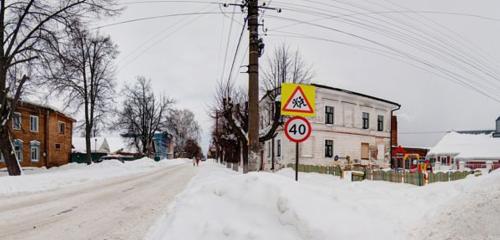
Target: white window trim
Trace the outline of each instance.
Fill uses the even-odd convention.
[[[31,162],[39,162],[40,160],[40,146],[38,145],[31,145],[30,148],[30,158]],[[33,149],[36,149],[36,159],[33,159]]]
[[[39,117],[35,115],[30,115],[30,131],[33,132],[39,132]],[[36,119],[36,130],[33,130],[32,119]]]
[[[22,114],[19,112],[15,112],[13,113],[12,122],[12,129],[17,130],[21,130],[22,126]],[[19,116],[19,128],[16,128],[15,125],[14,116],[17,115]]]

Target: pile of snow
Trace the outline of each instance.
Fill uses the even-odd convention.
[[[429,151],[428,155],[456,155],[456,159],[492,159],[496,160],[500,159],[500,138],[495,138],[490,134],[474,134],[451,132],[447,134]]]
[[[167,214],[151,230],[149,239],[181,240],[202,239],[210,240],[233,239],[291,239],[430,239],[457,239],[455,233],[464,234],[464,239],[500,239],[499,225],[500,173],[491,174],[487,177],[470,178],[450,183],[437,183],[425,187],[374,181],[352,182],[332,176],[311,173],[299,175],[299,182],[294,181],[294,172],[290,169],[284,169],[276,174],[260,172],[243,175],[224,168],[214,163],[206,163],[184,192],[179,195]],[[484,210],[476,212],[472,206],[479,207]],[[471,204],[469,208],[463,208],[467,204]]]
[[[72,163],[58,167],[48,169],[42,168],[31,168],[24,171],[24,175],[20,176],[4,176],[0,177],[0,195],[11,195],[21,193],[46,191],[88,182],[133,174],[141,173],[154,170],[163,167],[167,167],[182,164],[192,160],[185,159],[165,160],[157,162],[148,158],[144,158],[138,160],[122,163],[116,160],[104,161],[100,163],[95,163],[91,165]]]

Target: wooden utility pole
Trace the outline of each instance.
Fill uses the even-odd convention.
[[[248,134],[249,154],[248,158],[249,162],[249,171],[256,171],[260,168],[258,167],[260,151],[259,134],[259,90],[259,35],[258,31],[259,25],[258,21],[259,11],[258,0],[248,0],[248,19],[249,41],[249,61],[248,70],[249,76],[248,99],[249,116],[248,127]]]
[[[248,21],[249,39],[249,57],[248,72],[249,76],[248,95],[248,171],[257,171],[260,169],[259,162],[260,153],[259,130],[259,122],[260,118],[259,113],[259,57],[261,56],[264,46],[262,39],[259,38],[259,12],[261,9],[282,11],[281,9],[268,7],[265,3],[260,7],[257,0],[245,0],[240,4],[224,4],[225,7],[230,6],[239,6],[243,9],[247,8],[247,16],[246,21]],[[244,172],[246,172],[245,167],[244,168]]]

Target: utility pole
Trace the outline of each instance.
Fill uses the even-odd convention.
[[[260,169],[259,162],[260,151],[259,132],[259,122],[260,118],[259,111],[259,57],[261,56],[264,46],[262,39],[259,38],[259,9],[276,10],[281,13],[281,9],[269,7],[264,3],[262,6],[259,6],[258,0],[243,0],[241,4],[224,4],[225,7],[230,6],[240,6],[242,10],[246,8],[247,10],[247,16],[249,36],[249,57],[248,72],[249,76],[248,95],[248,152],[248,171],[256,171]]]
[[[260,120],[259,111],[259,62],[259,35],[258,31],[259,25],[258,21],[259,11],[258,0],[248,0],[247,4],[248,10],[249,49],[249,57],[248,72],[249,76],[248,99],[249,114],[248,129],[248,134],[249,154],[248,158],[249,162],[249,171],[257,171],[259,168],[258,164],[259,162],[260,149],[259,136],[259,118]]]

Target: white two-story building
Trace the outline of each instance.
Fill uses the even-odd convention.
[[[301,164],[318,165],[325,165],[346,164],[348,160],[352,163],[377,165],[381,167],[388,167],[390,158],[391,136],[391,121],[393,113],[401,107],[398,103],[367,95],[350,91],[312,83],[316,88],[316,116],[309,119],[312,125],[312,134],[305,142],[301,143],[299,152]],[[274,140],[265,142],[262,147],[265,168],[270,168],[274,154],[274,161],[277,166],[285,166],[290,163],[295,163],[295,143],[289,141],[280,127]],[[271,123],[267,118],[271,115],[265,112],[270,103],[264,98],[261,102],[262,117],[261,122],[262,128],[267,128],[266,123]]]

